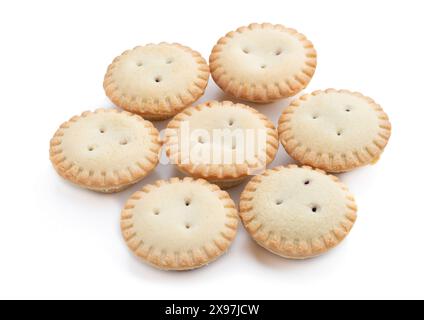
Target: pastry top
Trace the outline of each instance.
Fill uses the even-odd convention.
[[[117,105],[125,109],[141,114],[156,115],[175,114],[198,99],[203,94],[208,82],[209,74],[209,69],[206,62],[199,53],[179,44],[160,43],[137,47],[132,50],[126,51],[120,56],[116,58],[109,67],[104,79],[104,87],[109,98]]]
[[[317,91],[311,94],[302,96],[299,100],[294,101],[283,113],[279,125],[280,140],[289,154],[300,163],[317,167],[329,172],[340,172],[347,171],[362,165],[368,164],[378,159],[388,142],[391,132],[391,127],[388,117],[381,108],[372,99],[351,91],[330,89],[325,91]]]
[[[193,107],[189,107],[175,117],[169,124],[165,134],[165,144],[168,156],[181,170],[193,176],[209,179],[236,179],[249,175],[255,170],[263,170],[275,157],[278,147],[278,133],[271,121],[265,116],[254,109],[242,104],[237,104],[227,101],[221,102],[212,101]],[[196,157],[196,150],[207,157]],[[183,135],[187,133],[188,137]]]
[[[75,116],[60,126],[50,143],[50,155],[54,166],[61,175],[76,183],[90,187],[97,188],[118,187],[141,179],[157,165],[161,145],[159,141],[159,134],[152,124],[139,116],[123,111],[112,109],[99,109],[94,112],[87,111],[80,116]]]
[[[335,176],[327,175],[322,171],[314,170],[309,167],[299,167],[292,165],[288,167],[280,167],[266,171],[264,175],[256,176],[247,186],[241,197],[240,210],[241,217],[248,231],[258,243],[273,252],[284,257],[301,259],[320,255],[336,245],[344,239],[352,227],[356,219],[356,207],[354,199],[347,189]]]
[[[204,180],[183,179],[175,178],[168,181],[159,181],[152,185],[147,186],[135,194],[128,200],[122,213],[121,225],[124,237],[129,247],[139,256],[148,262],[162,269],[175,270],[180,270],[197,268],[214,260],[228,249],[236,234],[238,222],[237,211],[234,203],[226,192],[220,190],[217,186],[210,184]]]
[[[210,57],[210,69],[215,82],[226,92],[236,97],[250,101],[261,102],[268,102],[294,95],[306,87],[315,71],[316,65],[316,52],[311,42],[306,37],[295,30],[280,25],[264,24],[252,24],[247,27],[242,27],[220,39],[214,48]]]

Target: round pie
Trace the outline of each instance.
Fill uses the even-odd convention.
[[[213,49],[210,58],[210,68],[212,76],[217,85],[226,93],[237,98],[253,102],[266,103],[295,95],[306,87],[314,74],[317,62],[315,49],[310,41],[306,37],[295,30],[279,25],[265,24],[252,24],[246,27],[242,27],[220,39]]]
[[[165,145],[168,156],[173,164],[176,164],[180,171],[196,178],[203,178],[224,188],[232,187],[242,182],[246,177],[264,171],[267,165],[272,162],[276,155],[279,145],[277,131],[271,121],[264,115],[252,108],[242,104],[237,104],[227,101],[221,102],[212,101],[195,107],[187,108],[170,122],[165,133]]]
[[[391,133],[391,126],[388,116],[375,101],[358,93],[342,90],[329,89],[325,91],[317,91],[309,95],[305,95],[291,104],[283,113],[279,122],[279,132],[280,140],[289,155],[299,163],[322,169],[328,172],[345,172],[377,161],[388,143]]]
[[[194,102],[202,96],[208,83],[209,73],[208,65],[198,52],[179,44],[160,43],[142,46],[126,51],[120,56],[115,59],[108,69],[104,81],[104,87],[107,95],[115,105],[138,114],[149,120],[164,120],[173,116]]]
[[[349,233],[357,218],[355,200],[346,187],[334,176],[328,175],[319,170],[314,170],[309,167],[299,167],[292,165],[288,167],[280,167],[267,171],[262,175],[254,177],[241,195],[240,206],[240,216],[247,230],[256,242],[266,249],[285,258],[302,259],[318,256],[337,246]]]
[[[146,186],[130,198],[122,211],[121,226],[123,235],[128,246],[135,254],[146,262],[160,269],[169,270],[188,270],[201,267],[215,260],[228,250],[237,233],[238,220],[237,211],[234,203],[226,192],[222,191],[215,185],[210,184],[204,180],[182,179],[174,178],[167,181],[158,181],[154,184]]]
[[[139,116],[123,111],[112,109],[99,109],[94,112],[87,111],[80,116],[75,116],[60,126],[50,143],[50,158],[56,171],[64,178],[82,187],[96,191],[108,193],[120,191],[140,181],[152,171],[158,163],[161,145],[159,139],[159,134],[152,124]]]

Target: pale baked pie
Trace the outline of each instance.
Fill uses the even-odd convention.
[[[242,193],[240,203],[240,216],[248,232],[259,245],[272,252],[283,257],[293,259],[303,259],[318,256],[337,246],[349,233],[355,222],[357,217],[356,213],[357,209],[354,198],[343,184],[334,176],[328,175],[320,170],[314,170],[309,167],[299,167],[292,165],[287,167],[280,167],[267,171],[262,175],[255,176]]]
[[[114,104],[131,112],[137,113],[149,120],[162,120],[172,117],[197,100],[203,95],[209,79],[209,69],[206,62],[199,53],[179,44],[160,43],[137,47],[131,50],[125,51],[121,56],[117,57],[109,67],[105,76],[104,83],[106,94]]]
[[[208,264],[227,252],[237,233],[238,220],[237,211],[234,203],[226,192],[220,190],[218,186],[210,184],[204,180],[199,180],[173,178],[167,181],[158,181],[154,184],[146,186],[140,191],[131,196],[122,212],[121,221],[122,233],[129,248],[139,257],[146,262],[160,269],[169,270],[188,270],[197,268]]]
[[[220,39],[213,49],[210,58],[210,68],[212,76],[217,85],[226,93],[237,98],[253,102],[266,103],[295,95],[307,86],[315,72],[317,61],[317,55],[312,43],[302,34],[293,29],[279,25],[265,24],[252,24],[248,26],[239,28]]]
[[[120,191],[140,181],[152,171],[158,163],[161,145],[159,139],[159,134],[152,124],[139,116],[123,111],[119,111],[115,109],[99,109],[94,112],[87,111],[80,116],[76,116],[61,125],[50,142],[50,158],[58,174],[70,181],[82,187],[96,191],[109,193]]]
[[[179,114],[169,123],[165,135],[165,146],[168,156],[172,163],[176,165],[180,171],[196,178],[203,178],[224,188],[232,187],[240,183],[247,177],[264,171],[267,165],[271,163],[275,157],[279,146],[277,131],[271,121],[264,115],[252,108],[242,104],[237,104],[227,101],[222,102],[212,101],[195,107],[189,107]]]
[[[377,161],[388,143],[391,133],[391,126],[388,116],[375,101],[358,93],[342,90],[329,89],[325,91],[319,91],[306,95],[295,101],[283,112],[279,122],[279,132],[280,140],[289,155],[301,164],[308,165],[330,172],[345,172]]]

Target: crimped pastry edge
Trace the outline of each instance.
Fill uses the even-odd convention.
[[[159,161],[159,154],[161,147],[161,143],[159,139],[159,133],[153,124],[139,116],[128,112],[115,109],[108,109],[100,108],[94,111],[84,111],[81,115],[72,117],[71,119],[63,123],[56,132],[50,142],[50,159],[57,173],[65,179],[81,187],[94,191],[104,193],[113,193],[121,191],[142,180],[156,167]],[[152,142],[151,154],[146,159],[148,164],[137,162],[137,170],[129,169],[125,172],[121,172],[113,173],[113,179],[108,177],[108,172],[92,171],[86,169],[78,166],[67,160],[64,150],[61,148],[62,138],[67,128],[82,118],[95,114],[100,114],[102,113],[115,113],[124,114],[130,117],[134,117],[150,130]]]
[[[351,231],[357,218],[357,206],[354,197],[349,191],[346,185],[341,182],[336,176],[328,174],[324,171],[307,166],[287,165],[289,166],[281,166],[268,170],[262,175],[255,176],[247,185],[240,197],[240,209],[239,214],[242,222],[245,228],[252,238],[262,247],[271,252],[284,258],[299,260],[316,257],[325,253],[334,248],[342,242]],[[346,220],[340,222],[339,227],[332,230],[327,234],[322,235],[319,239],[311,239],[308,241],[302,241],[299,239],[286,239],[282,241],[284,235],[277,236],[277,240],[273,234],[267,234],[261,231],[261,225],[255,222],[255,216],[250,212],[254,209],[251,203],[258,186],[262,181],[263,177],[269,176],[280,171],[295,168],[302,168],[308,170],[315,171],[330,177],[344,192],[346,201],[346,212],[345,216]]]
[[[203,179],[196,179],[189,177],[181,178],[172,178],[168,180],[159,180],[152,184],[144,186],[141,190],[133,194],[126,203],[121,213],[121,230],[125,241],[130,250],[138,257],[149,264],[161,270],[176,271],[192,270],[207,265],[216,260],[228,251],[237,234],[238,226],[238,213],[234,202],[227,192],[223,191],[216,185],[210,183]],[[142,199],[144,195],[167,184],[187,183],[188,182],[197,184],[208,187],[210,191],[214,192],[221,201],[225,210],[228,221],[225,225],[225,230],[221,231],[215,240],[208,245],[203,246],[194,252],[175,252],[165,258],[163,256],[155,256],[151,254],[152,247],[146,248],[142,240],[137,238],[136,232],[133,228],[132,218],[133,218],[132,210],[138,201]]]
[[[223,91],[232,96],[242,100],[258,103],[269,103],[281,99],[292,97],[307,87],[315,72],[317,65],[317,53],[312,43],[305,36],[294,29],[278,24],[262,23],[263,24],[253,23],[249,25],[241,27],[234,31],[229,32],[217,42],[213,49],[209,59],[210,72],[215,82]],[[291,79],[287,79],[274,83],[269,83],[264,86],[253,82],[248,84],[244,83],[234,84],[235,79],[230,76],[226,77],[226,72],[219,61],[222,48],[233,38],[236,33],[241,33],[257,29],[273,29],[288,33],[299,39],[303,44],[307,52],[303,69]]]
[[[292,102],[283,112],[279,120],[278,130],[279,134],[279,140],[288,154],[296,161],[301,164],[311,166],[332,173],[340,173],[350,171],[356,168],[370,164],[375,163],[383,152],[391,136],[391,125],[388,116],[381,107],[372,99],[358,92],[354,92],[347,90],[330,89],[318,90],[302,96],[298,99]],[[307,157],[313,151],[303,147],[301,143],[295,139],[290,126],[290,115],[300,106],[302,102],[308,100],[311,96],[315,96],[328,93],[343,93],[352,95],[363,99],[368,102],[378,115],[380,129],[377,137],[374,138],[371,145],[364,146],[362,150],[352,150],[350,155],[344,154],[322,153],[315,158]]]
[[[181,123],[188,120],[194,112],[200,112],[203,108],[226,107],[233,107],[248,110],[260,118],[267,130],[267,145],[266,152],[267,156],[266,165],[269,165],[275,158],[279,147],[278,132],[274,125],[266,116],[255,109],[246,105],[229,101],[217,101],[213,100],[205,103],[187,108],[173,118],[169,123],[165,132],[164,145],[167,156],[174,161],[180,171],[195,178],[205,179],[216,183],[220,181],[225,183],[225,180],[241,180],[230,187],[241,183],[243,178],[249,177],[248,170],[248,164],[220,165],[214,165],[216,170],[211,171],[211,165],[206,165],[180,164],[178,155],[171,155],[171,148],[179,143],[171,143],[171,139],[175,136],[171,131],[178,129]]]
[[[186,46],[176,43],[162,42],[158,44],[151,43],[143,46],[138,46],[130,50],[126,50],[119,56],[115,58],[108,68],[104,78],[103,86],[106,94],[115,105],[128,111],[134,113],[141,115],[144,119],[154,121],[161,121],[171,118],[188,106],[199,99],[205,92],[209,79],[210,71],[207,63],[200,53]],[[172,46],[187,52],[192,55],[198,65],[198,77],[186,91],[174,96],[164,97],[159,101],[159,97],[152,103],[148,101],[137,101],[137,99],[127,97],[123,94],[112,80],[113,70],[120,59],[128,54],[132,51],[141,47],[156,46],[163,46]]]

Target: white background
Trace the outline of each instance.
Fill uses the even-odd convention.
[[[422,1],[207,1],[0,1],[0,93],[1,99],[0,132],[1,143],[0,208],[0,298],[128,298],[132,299],[215,298],[229,299],[338,298],[424,298],[424,211],[423,140],[424,94],[423,87],[424,59]],[[207,58],[215,42],[227,32],[250,22],[280,23],[298,29],[314,42],[319,56],[317,72],[306,92],[333,87],[360,91],[376,99],[391,117],[393,136],[380,163],[340,176],[356,196],[359,218],[351,234],[340,247],[317,259],[299,262],[284,260],[261,249],[250,240],[242,227],[230,252],[215,263],[196,271],[179,273],[158,271],[142,263],[132,256],[122,240],[119,227],[120,210],[127,198],[145,183],[177,174],[172,167],[160,166],[148,179],[127,191],[113,195],[102,195],[77,188],[60,179],[51,167],[48,156],[49,140],[59,125],[70,117],[83,111],[112,106],[105,96],[101,83],[108,64],[123,51],[140,44],[165,41],[183,43],[202,53]],[[281,101],[268,106],[255,106],[276,121],[288,101]],[[206,95],[200,101],[226,98],[211,80]],[[281,148],[274,165],[291,162]],[[236,201],[242,187],[231,192]],[[167,123],[158,123],[160,129]]]

